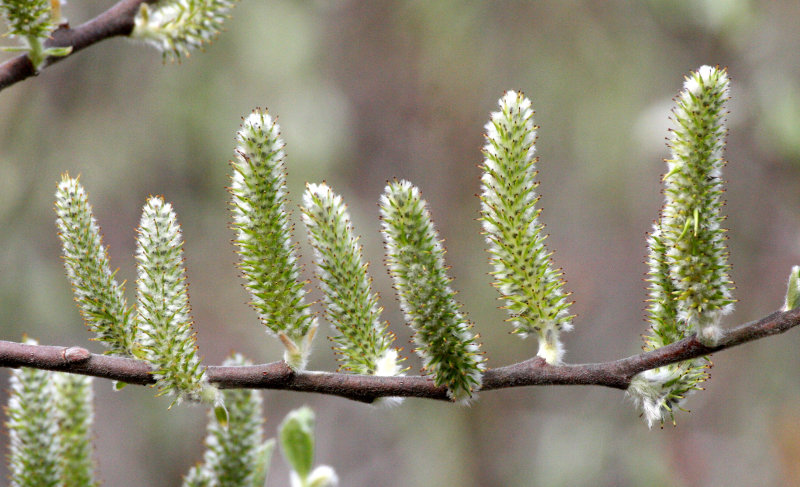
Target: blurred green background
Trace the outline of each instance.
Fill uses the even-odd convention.
[[[606,361],[639,352],[643,323],[645,236],[661,205],[660,185],[671,102],[689,71],[707,63],[727,66],[732,80],[726,174],[729,241],[739,304],[725,324],[732,326],[764,316],[781,306],[789,267],[800,262],[800,6],[796,0],[761,2],[742,0],[613,2],[347,1],[241,1],[218,42],[178,64],[163,64],[154,49],[119,39],[103,42],[0,94],[0,339],[19,340],[25,332],[45,344],[80,345],[101,352],[84,329],[64,275],[54,221],[53,194],[62,172],[78,175],[89,192],[113,262],[133,299],[135,226],[147,194],[161,194],[174,204],[183,227],[190,290],[200,349],[207,364],[218,364],[234,349],[261,363],[280,359],[281,347],[258,323],[236,269],[226,189],[236,130],[242,117],[258,105],[277,115],[287,144],[290,196],[297,204],[305,182],[325,180],[348,201],[391,327],[409,355],[412,347],[383,265],[376,203],[387,178],[407,178],[420,186],[447,246],[454,286],[481,338],[492,368],[532,357],[537,344],[510,336],[487,273],[489,269],[477,218],[483,124],[506,89],[522,90],[533,100],[539,132],[541,206],[556,264],[563,267],[576,303],[575,331],[565,336],[568,362]],[[718,354],[707,390],[690,397],[691,414],[678,413],[678,426],[649,430],[621,391],[587,387],[538,387],[484,393],[470,408],[414,399],[391,411],[318,395],[266,391],[266,430],[271,436],[287,410],[309,403],[317,413],[318,462],[335,466],[343,486],[662,486],[800,485],[800,335],[797,330]],[[206,412],[197,406],[166,409],[170,400],[153,398],[153,389],[132,387],[114,394],[108,381],[96,380],[96,430],[99,475],[108,486],[176,486],[187,469],[201,458]],[[75,26],[114,3],[72,1],[63,10]],[[333,371],[336,366],[328,341],[320,335],[310,367]],[[268,486],[288,485],[287,469],[276,455]],[[311,253],[295,210],[296,234],[305,262]],[[416,374],[420,360],[412,356],[407,362]]]

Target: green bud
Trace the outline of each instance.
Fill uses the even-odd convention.
[[[788,282],[786,296],[783,311],[789,311],[797,308],[800,304],[800,266],[793,266],[791,270]]]
[[[314,412],[308,407],[303,407],[292,411],[287,415],[279,427],[279,437],[283,455],[293,470],[303,479],[307,478],[312,469],[314,456]]]

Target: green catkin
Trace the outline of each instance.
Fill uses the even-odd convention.
[[[212,42],[221,32],[223,22],[230,17],[229,12],[236,4],[238,0],[163,0],[153,5],[143,4],[134,20],[135,25],[130,37],[136,39],[140,39],[161,50],[165,59],[181,60],[181,56],[189,57],[191,50],[200,49]]]
[[[381,198],[382,229],[387,249],[387,261],[402,308],[409,324],[415,331],[414,340],[417,345],[417,353],[422,357],[424,369],[432,373],[435,384],[447,386],[449,396],[456,401],[468,401],[481,386],[484,362],[470,324],[461,313],[445,269],[443,248],[418,189],[406,181],[396,181],[389,184]]]
[[[345,205],[340,197],[324,184],[308,184],[304,194],[303,219],[309,234],[310,241],[315,251],[318,275],[326,306],[326,316],[340,333],[333,338],[344,370],[359,374],[398,375],[400,371],[397,351],[391,347],[394,337],[387,329],[387,323],[381,321],[381,309],[378,305],[378,296],[372,292],[366,266]]]
[[[538,355],[551,364],[561,364],[564,352],[559,336],[561,331],[570,331],[572,327],[568,296],[562,290],[564,284],[561,271],[553,267],[550,253],[545,246],[544,225],[537,220],[541,210],[537,208],[535,153],[536,128],[530,101],[520,93],[509,91],[499,100],[500,110],[493,113],[486,127],[481,202],[481,218],[489,248],[493,269],[494,285],[502,296],[515,333],[524,337],[533,334],[539,339]]]
[[[9,29],[5,36],[21,39],[24,45],[17,47],[9,47],[1,49],[7,51],[20,51],[26,53],[33,66],[34,71],[38,71],[45,63],[48,57],[63,57],[72,52],[72,47],[45,47],[45,43],[50,37],[60,20],[60,12],[61,0],[0,0],[0,13]]]
[[[67,276],[72,286],[76,302],[87,326],[108,349],[108,353],[116,355],[131,355],[135,338],[135,325],[124,297],[124,284],[118,284],[110,267],[107,253],[86,192],[77,179],[64,175],[57,189],[55,207],[57,215],[57,224]]]
[[[681,408],[689,394],[696,390],[702,390],[701,384],[707,380],[710,363],[706,358],[698,358],[646,371],[634,377],[628,390],[629,395],[643,412],[643,416],[650,427],[657,423],[662,424],[666,421],[675,421],[674,416],[675,410]],[[680,325],[674,284],[670,276],[665,247],[660,228],[657,224],[648,239],[649,252],[648,261],[649,270],[648,275],[649,291],[647,313],[651,325],[650,334],[644,337],[645,342],[644,351],[650,351],[671,344],[683,338],[686,331]]]
[[[728,275],[730,269],[721,214],[723,188],[721,179],[722,155],[725,141],[724,104],[728,97],[728,78],[725,70],[704,66],[688,76],[673,112],[675,124],[670,137],[671,158],[667,160],[668,172],[665,178],[665,202],[660,219],[649,238],[648,277],[649,288],[648,311],[650,334],[645,337],[645,351],[654,350],[695,334],[700,341],[712,347],[723,333],[719,325],[720,318],[732,310],[734,301],[731,294],[733,284]],[[681,407],[689,393],[701,389],[700,384],[708,379],[709,361],[704,357],[645,371],[633,378],[628,393],[641,409],[649,425],[674,419],[674,410]]]
[[[91,429],[93,418],[92,402],[93,398],[92,387],[92,377],[83,375],[54,372],[52,377],[55,391],[54,398],[54,409],[58,424],[58,432],[60,448],[59,461],[61,485],[89,487],[100,485],[94,479],[95,464],[92,458]]]
[[[252,304],[266,328],[280,338],[286,348],[284,359],[294,369],[304,369],[318,322],[305,301],[304,282],[299,280],[300,267],[297,261],[295,244],[291,242],[291,233],[286,206],[286,189],[283,142],[279,135],[279,127],[267,113],[257,110],[245,119],[237,136],[236,159],[231,163],[234,169],[231,185],[233,225],[237,233],[235,242],[241,258],[239,265],[252,299]]]
[[[59,464],[60,443],[57,420],[52,410],[52,398],[55,392],[52,381],[52,372],[22,367],[11,371],[9,402],[6,409],[8,437],[8,461],[11,487],[55,487],[59,485]],[[36,341],[26,340],[27,344],[36,344]]]
[[[218,390],[209,384],[197,353],[196,339],[193,331],[183,264],[183,243],[180,228],[171,205],[159,197],[150,197],[144,207],[138,232],[136,261],[138,266],[138,304],[137,308],[138,338],[144,357],[152,365],[160,395],[169,394],[176,396],[173,404],[185,400],[210,404],[219,403]]]
[[[670,275],[673,283],[679,321],[688,333],[697,333],[699,339],[710,345],[714,344],[721,334],[719,319],[732,311],[734,302],[732,295],[733,284],[728,274],[730,269],[725,231],[722,227],[723,185],[721,174],[726,131],[724,119],[727,112],[724,105],[728,97],[729,83],[726,70],[704,66],[688,76],[673,113],[675,123],[670,140],[671,156],[667,161],[668,172],[665,178],[665,203],[662,212],[661,225]]]
[[[209,411],[206,444],[203,462],[192,468],[184,480],[184,487],[206,486],[225,487],[263,487],[267,474],[269,463],[274,446],[274,440],[263,441],[263,403],[260,391],[251,389],[228,389],[221,392],[228,414],[228,421],[226,425],[219,424],[214,411]],[[231,367],[253,365],[240,354],[235,354],[224,361],[223,366]]]

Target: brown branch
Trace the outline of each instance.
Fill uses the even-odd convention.
[[[550,366],[538,358],[486,371],[483,378],[483,391],[515,387],[539,385],[596,385],[626,390],[635,375],[646,370],[689,359],[704,356],[742,344],[784,332],[800,324],[800,309],[784,312],[778,311],[760,320],[742,325],[727,332],[717,346],[706,347],[693,336],[656,350],[613,361],[603,363]],[[207,369],[209,380],[222,388],[255,388],[289,390],[334,395],[362,402],[371,402],[380,397],[414,397],[447,400],[446,390],[442,387],[436,387],[430,378],[421,376],[393,377],[380,377],[324,372],[293,372],[283,361],[262,365],[229,367],[211,366]],[[80,347],[66,347],[21,344],[16,342],[0,341],[0,367],[27,367],[76,373],[141,385],[154,383],[148,364],[135,359],[93,354]]]
[[[52,34],[51,38],[45,42],[45,47],[72,47],[72,51],[68,56],[58,57],[49,57],[45,62],[43,68],[66,58],[91,45],[111,37],[120,36],[128,36],[134,28],[134,19],[142,3],[153,3],[157,0],[122,0],[96,17],[74,29],[65,24],[58,27]],[[14,84],[37,74],[26,54],[22,54],[5,62],[0,65],[0,91]]]

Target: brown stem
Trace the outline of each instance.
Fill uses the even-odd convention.
[[[120,36],[128,36],[134,28],[134,19],[142,3],[153,3],[157,0],[122,0],[96,17],[74,29],[65,24],[58,27],[52,34],[51,38],[45,42],[45,47],[72,47],[72,51],[68,56],[56,57],[49,57],[44,64],[43,68],[70,56],[91,45],[111,37]],[[22,54],[5,62],[0,65],[0,91],[14,84],[37,74],[26,54]]]
[[[704,356],[742,344],[784,332],[800,324],[800,309],[785,312],[777,311],[762,319],[742,325],[727,332],[717,345],[710,347],[702,344],[693,336],[656,350],[609,362],[589,364],[548,365],[539,357],[511,365],[486,371],[483,377],[483,391],[515,387],[541,385],[596,385],[626,390],[635,375],[643,371],[697,357]],[[295,372],[282,362],[250,366],[210,366],[207,370],[209,380],[221,388],[255,388],[289,390],[333,395],[368,403],[380,397],[413,397],[448,400],[444,387],[436,387],[430,378],[421,376],[383,377],[312,371]],[[91,354],[83,348],[23,344],[0,340],[0,367],[27,367],[76,373],[141,385],[154,383],[148,363],[130,358]]]

